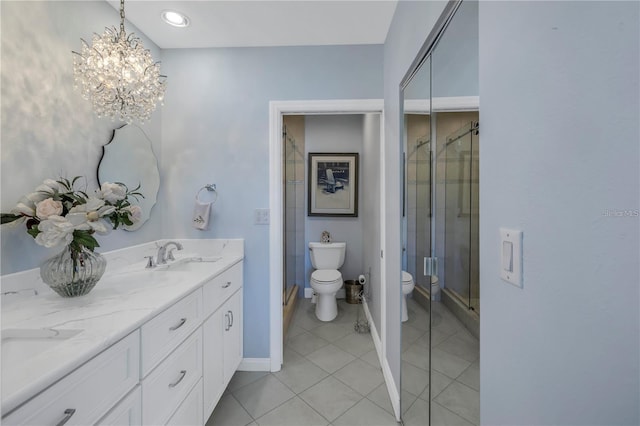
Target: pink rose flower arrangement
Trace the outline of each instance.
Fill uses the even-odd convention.
[[[92,251],[99,245],[93,234],[106,234],[122,225],[132,225],[141,219],[141,208],[137,205],[132,205],[130,199],[138,199],[144,196],[139,192],[140,186],[130,191],[123,183],[103,183],[100,188],[90,195],[86,192],[75,187],[79,177],[72,180],[61,178],[57,180],[47,179],[32,193],[25,196],[10,213],[1,213],[1,224],[24,221],[28,232],[38,244],[48,248],[69,245],[74,252],[80,252],[83,247]]]

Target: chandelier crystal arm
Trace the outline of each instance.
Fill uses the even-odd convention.
[[[166,87],[166,77],[160,73],[160,62],[154,62],[149,50],[144,48],[142,41],[132,33],[127,36],[124,26],[125,17],[124,0],[120,0],[120,32],[115,28],[106,28],[102,35],[94,34],[91,47],[83,38],[81,53],[72,51],[74,59],[74,76],[76,88],[80,89],[83,97],[92,102],[93,108],[97,115],[130,123],[137,121],[142,123],[149,119],[158,102],[162,103]]]

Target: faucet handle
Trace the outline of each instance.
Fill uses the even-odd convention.
[[[154,261],[153,256],[145,256],[146,260],[147,258],[148,260],[146,267],[147,268],[153,268],[157,265],[156,264]]]

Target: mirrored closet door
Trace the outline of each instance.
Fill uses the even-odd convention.
[[[403,313],[402,336],[401,411],[404,425],[478,425],[480,420],[479,345],[479,323],[480,305],[478,233],[479,210],[480,126],[478,88],[478,2],[469,0],[450,1],[403,82],[402,91],[404,122],[403,142],[405,180],[403,281],[411,277],[414,284],[412,291],[403,283],[404,302],[407,307],[407,317]]]

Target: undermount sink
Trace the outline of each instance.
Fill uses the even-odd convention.
[[[50,349],[77,335],[84,330],[25,329],[6,329],[1,331],[1,341],[2,365],[10,368],[23,361]]]
[[[166,271],[171,271],[184,270],[188,268],[189,264],[196,263],[211,263],[216,262],[222,259],[221,257],[212,257],[195,256],[182,258],[174,261],[169,261],[165,264],[159,264],[151,270]]]
[[[174,270],[175,271],[187,269],[190,263],[217,262],[223,258],[219,256],[187,256],[185,257],[181,257],[173,261],[168,261],[164,264],[158,264],[151,268],[146,267],[147,263],[142,261],[126,266],[117,268],[117,269],[108,272],[109,275],[125,275],[158,271]]]

